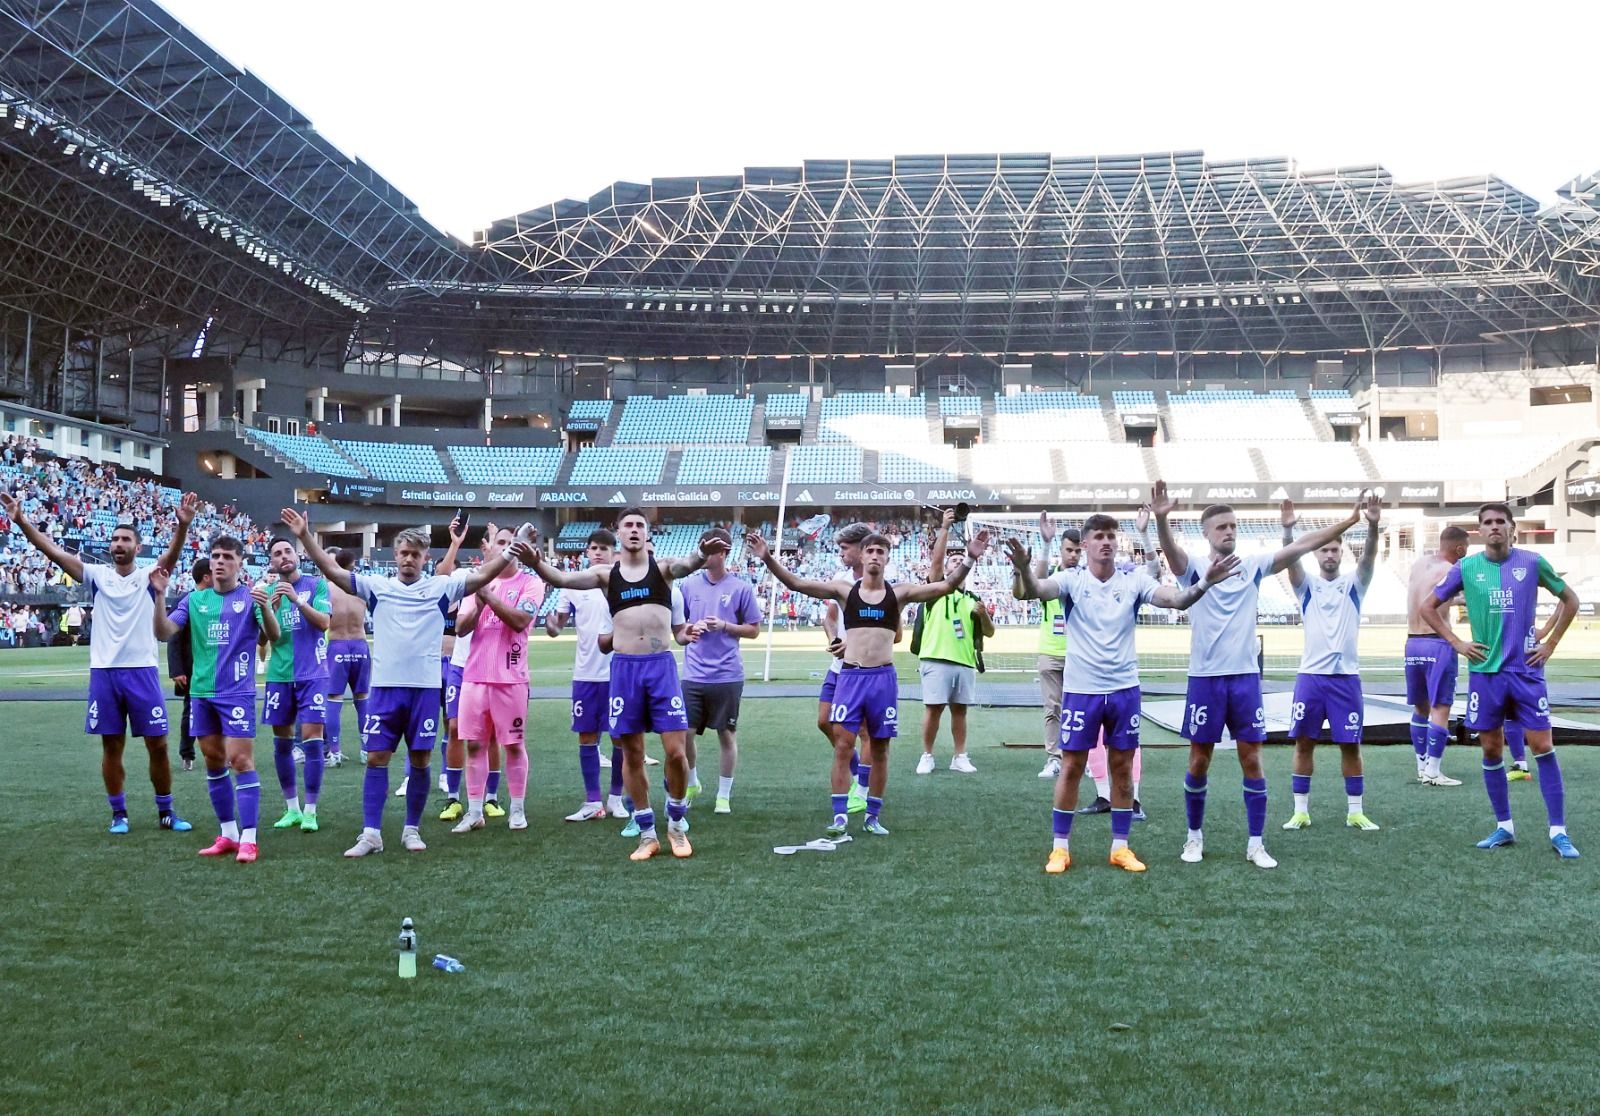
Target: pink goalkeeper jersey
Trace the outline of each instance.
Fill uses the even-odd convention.
[[[528,683],[527,644],[533,625],[521,632],[515,631],[487,606],[480,606],[463,675],[464,682],[500,684],[524,684]],[[489,589],[501,602],[536,618],[545,594],[545,586],[541,579],[525,571],[492,582]]]

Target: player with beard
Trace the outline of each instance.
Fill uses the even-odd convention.
[[[301,556],[293,540],[281,537],[273,539],[269,548],[269,570],[278,580],[267,585],[270,607],[276,618],[280,634],[270,643],[262,721],[273,728],[275,769],[285,801],[285,812],[273,825],[277,829],[296,827],[307,833],[318,830],[317,806],[325,767],[323,737],[329,679],[326,632],[332,620],[327,580],[300,573]],[[295,726],[300,729],[300,747],[304,754],[305,797],[303,807],[298,794],[296,761],[293,754]]]
[[[327,746],[326,766],[337,767],[342,765],[341,737],[343,701],[346,691],[352,695],[362,747],[362,760],[365,761],[364,729],[369,695],[371,670],[370,648],[366,636],[366,605],[361,599],[326,581],[328,588],[330,619],[328,635],[329,683],[326,711],[325,737]],[[348,573],[353,570],[356,557],[354,550],[342,548],[330,552],[341,569]]]
[[[843,663],[830,715],[834,731],[834,762],[831,775],[831,800],[833,819],[826,832],[835,838],[847,833],[851,759],[858,735],[864,730],[868,739],[871,780],[868,789],[865,830],[878,836],[889,835],[880,818],[886,784],[889,741],[898,735],[898,685],[892,659],[901,608],[906,604],[933,601],[956,591],[987,549],[988,533],[980,530],[969,545],[967,558],[941,582],[902,586],[898,591],[884,579],[891,542],[882,534],[868,534],[860,543],[862,577],[855,581],[845,574],[830,582],[801,579],[783,566],[762,536],[753,532],[746,535],[748,553],[764,563],[779,581],[793,592],[841,605],[844,630]]]
[[[1256,652],[1256,624],[1260,582],[1339,536],[1360,520],[1365,491],[1353,512],[1339,523],[1311,532],[1275,552],[1265,551],[1240,557],[1234,574],[1215,585],[1190,611],[1191,651],[1183,736],[1191,742],[1184,788],[1188,830],[1180,859],[1187,864],[1203,860],[1203,824],[1210,759],[1226,728],[1235,740],[1242,777],[1248,832],[1246,859],[1259,868],[1270,869],[1278,865],[1264,847],[1268,789],[1259,754],[1266,735],[1260,668]],[[1208,553],[1204,557],[1189,555],[1171,530],[1168,516],[1177,507],[1164,481],[1157,480],[1152,503],[1163,553],[1181,588],[1198,585],[1213,565],[1236,552],[1237,522],[1232,507],[1212,504],[1200,516]]]
[[[665,754],[665,780],[667,785],[668,841],[673,855],[682,859],[693,855],[686,828],[688,766],[686,754],[687,718],[673,651],[671,583],[701,568],[709,551],[726,546],[717,539],[702,540],[700,553],[689,559],[656,559],[649,547],[650,525],[643,508],[625,508],[615,526],[622,551],[613,565],[566,572],[550,566],[532,546],[531,568],[549,584],[565,589],[604,589],[613,623],[611,674],[609,686],[609,731],[624,749],[624,782],[635,804],[639,843],[629,859],[643,862],[660,851],[644,761],[644,737],[647,732],[659,733]]]
[[[161,685],[153,620],[164,604],[152,595],[150,576],[155,569],[169,576],[176,567],[200,501],[194,493],[185,493],[176,510],[177,525],[167,549],[152,567],[138,567],[136,560],[142,543],[138,529],[131,522],[114,526],[109,541],[111,567],[85,563],[80,557],[61,548],[30,521],[16,496],[0,491],[0,508],[35,548],[70,577],[88,587],[93,613],[90,640],[89,689],[85,733],[101,737],[101,772],[112,817],[109,833],[129,833],[123,758],[127,728],[144,737],[160,829],[183,832],[192,827],[174,812],[167,738],[169,724]]]

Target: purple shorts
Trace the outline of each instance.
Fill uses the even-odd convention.
[[[1325,722],[1330,740],[1338,744],[1361,743],[1364,707],[1359,674],[1323,675],[1301,673],[1297,675],[1293,694],[1289,733],[1292,739],[1321,739]]]
[[[410,750],[430,751],[435,747],[439,722],[438,693],[426,687],[376,687],[371,692],[366,720],[361,727],[368,752],[387,752],[395,750],[403,737]]]
[[[609,732],[613,737],[649,732],[688,731],[688,722],[675,660],[670,650],[644,655],[614,653],[611,664],[611,679],[609,685]]]
[[[609,683],[605,681],[585,681],[573,680],[571,688],[571,731],[580,734],[600,734],[606,727]]]
[[[463,680],[464,666],[457,666],[444,661],[442,665],[442,677],[441,700],[447,720],[459,718],[460,703]]]
[[[1441,637],[1412,635],[1407,638],[1404,651],[1405,659],[1406,701],[1412,705],[1449,706],[1453,703],[1458,679],[1458,655],[1452,646]]]
[[[321,725],[326,723],[326,683],[320,679],[289,682],[266,682],[261,722],[269,726],[282,726],[300,724],[314,724]]]
[[[1549,703],[1545,679],[1542,675],[1502,671],[1490,673],[1469,671],[1469,691],[1465,724],[1468,731],[1479,732],[1500,729],[1507,720],[1514,720],[1525,730],[1541,731],[1550,729]]]
[[[1266,730],[1260,673],[1189,677],[1187,687],[1183,737],[1194,743],[1213,744],[1220,742],[1225,726],[1235,741],[1248,743],[1265,741]]]
[[[819,693],[819,703],[831,706],[834,702],[840,673],[830,670],[826,674]]]
[[[868,738],[874,740],[888,740],[898,736],[898,682],[895,669],[891,664],[874,667],[847,667],[839,673],[829,719],[852,733],[858,733],[865,722]]]
[[[354,695],[366,695],[370,688],[371,667],[370,648],[365,639],[331,641],[328,646],[329,680],[328,695],[337,699],[343,697],[347,690]]]
[[[1140,686],[1134,686],[1105,694],[1063,693],[1061,709],[1061,746],[1064,751],[1090,751],[1097,743],[1103,728],[1106,746],[1120,750],[1138,749],[1141,718]]]
[[[253,739],[256,732],[254,708],[255,695],[254,691],[229,697],[208,698],[196,697],[191,698],[189,734],[194,737],[221,736],[226,738]]]
[[[90,670],[88,700],[84,733],[92,735],[121,735],[129,725],[135,735],[148,737],[165,736],[170,728],[158,668],[151,667],[95,668]]]

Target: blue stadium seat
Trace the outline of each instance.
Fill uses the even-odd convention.
[[[319,436],[291,435],[274,433],[256,428],[243,431],[250,438],[261,442],[307,470],[336,477],[355,478],[367,476],[364,472],[336,451],[331,442]]]
[[[660,482],[667,451],[660,448],[622,447],[589,447],[580,448],[570,476],[570,483],[575,485],[606,484],[654,485]]]
[[[728,395],[705,395],[701,396],[674,396],[662,399],[635,396],[628,399],[617,425],[614,443],[649,444],[748,443],[754,403],[751,398]]]
[[[513,447],[449,446],[448,453],[465,484],[510,484],[537,485],[554,483],[564,454],[560,447]]]
[[[770,446],[732,446],[698,447],[690,446],[683,451],[676,480],[677,484],[765,484],[769,477],[772,451]]]
[[[417,444],[372,442],[336,439],[335,443],[375,478],[395,482],[446,483],[448,478],[435,447]]]

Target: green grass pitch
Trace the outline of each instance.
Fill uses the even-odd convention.
[[[1288,751],[1269,750],[1271,873],[1246,865],[1237,764],[1222,754],[1213,770],[1206,864],[1182,866],[1181,750],[1149,748],[1143,797],[1152,818],[1133,832],[1151,871],[1137,878],[1106,867],[1107,820],[1080,818],[1069,874],[1047,879],[1049,784],[1036,778],[1041,753],[995,746],[1037,732],[1031,710],[973,711],[975,776],[913,776],[914,741],[896,744],[885,817],[893,836],[781,859],[770,847],[818,836],[826,815],[825,754],[809,699],[747,701],[733,817],[694,811],[695,858],[631,864],[615,823],[561,823],[582,795],[563,702],[535,703],[530,830],[451,837],[430,812],[423,855],[399,850],[400,801],[390,799],[385,854],[359,863],[339,858],[359,828],[360,769],[329,771],[318,835],[264,831],[261,862],[249,867],[196,858],[215,828],[200,773],[176,775],[179,807],[197,826],[189,836],[157,832],[138,744],[129,753],[133,834],[108,837],[95,743],[81,736],[81,704],[5,702],[0,757],[0,1032],[5,1035],[2,1112],[731,1112],[1431,1112],[1594,1111],[1600,1103],[1592,1062],[1600,1008],[1592,859],[1600,854],[1600,752],[1564,748],[1573,834],[1589,858],[1560,864],[1547,848],[1537,786],[1512,784],[1521,844],[1488,854],[1470,846],[1492,826],[1473,757],[1451,750],[1445,766],[1466,781],[1455,790],[1417,788],[1406,749],[1369,750],[1367,803],[1382,832],[1346,831],[1335,754],[1321,755],[1309,831],[1287,834]],[[416,919],[424,952],[460,956],[468,972],[396,980],[393,939],[403,915]],[[262,737],[263,821],[277,815],[270,747]],[[702,749],[702,777],[715,776],[714,746]]]

